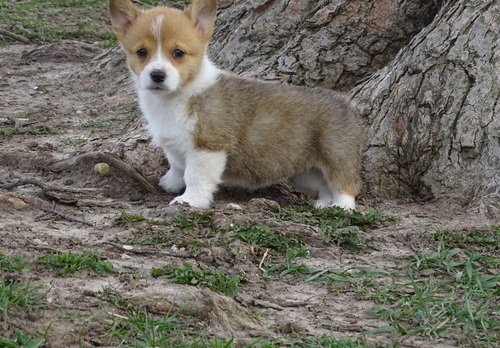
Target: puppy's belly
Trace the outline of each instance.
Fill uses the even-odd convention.
[[[281,158],[260,158],[253,156],[228,156],[226,167],[222,178],[225,185],[232,186],[236,186],[254,189],[269,186],[278,183],[291,177],[302,170],[307,168],[308,164],[303,161],[297,161],[295,158],[288,161]]]

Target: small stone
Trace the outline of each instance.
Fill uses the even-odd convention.
[[[125,253],[121,255],[121,259],[124,260],[132,259],[131,258],[131,256],[127,254],[125,254]]]
[[[240,211],[244,209],[239,205],[235,203],[229,203],[226,205],[226,209],[231,210],[233,210]]]
[[[45,245],[49,244],[47,242],[43,242],[43,241],[37,238],[36,238],[31,241],[31,242],[36,245]]]
[[[16,197],[8,197],[7,200],[10,204],[11,203],[15,210],[20,210],[24,208],[29,205],[21,199],[20,199]]]
[[[267,211],[279,211],[280,207],[279,203],[273,200],[268,199],[264,198],[254,198],[249,201],[249,208],[252,212]]]
[[[94,167],[94,171],[102,175],[106,175],[110,172],[110,168],[109,164],[105,163],[97,163]]]

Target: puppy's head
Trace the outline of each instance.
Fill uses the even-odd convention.
[[[188,84],[198,75],[207,44],[211,37],[213,32],[216,13],[217,0],[196,0],[184,11],[166,7],[158,7],[144,12],[139,9],[129,0],[109,0],[109,9],[113,30],[126,54],[128,66],[135,77],[138,88],[146,91],[168,93],[176,91]]]

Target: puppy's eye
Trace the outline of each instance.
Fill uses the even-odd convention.
[[[139,58],[143,58],[147,57],[148,52],[147,51],[146,49],[142,48],[140,49],[136,52],[136,53]]]
[[[173,57],[176,59],[182,58],[184,56],[184,52],[182,50],[176,49],[173,53]]]

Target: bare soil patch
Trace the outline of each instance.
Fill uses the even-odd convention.
[[[47,292],[45,307],[3,319],[0,330],[5,338],[19,328],[34,336],[44,333],[46,347],[133,345],[134,338],[120,340],[110,334],[119,319],[129,317],[131,308],[145,308],[152,315],[160,316],[180,310],[179,320],[192,323],[186,330],[203,332],[206,336],[237,340],[267,339],[282,342],[312,336],[348,337],[389,345],[395,341],[393,333],[362,334],[390,323],[373,317],[374,301],[365,299],[348,284],[337,282],[306,281],[305,277],[295,272],[268,280],[262,276],[269,264],[283,262],[283,254],[266,254],[267,248],[235,239],[227,241],[227,226],[267,225],[276,234],[295,237],[310,246],[308,254],[295,261],[312,269],[348,270],[357,267],[370,267],[387,271],[398,269],[393,260],[411,256],[417,245],[426,242],[423,232],[450,230],[458,232],[487,230],[500,223],[449,203],[418,203],[403,200],[389,201],[362,200],[361,210],[380,209],[389,219],[370,228],[361,228],[360,235],[369,246],[354,251],[329,242],[317,227],[279,219],[274,215],[282,207],[306,203],[307,198],[279,186],[256,192],[245,192],[221,189],[209,219],[192,222],[192,217],[202,213],[167,205],[173,197],[156,189],[158,178],[167,169],[160,153],[150,145],[136,103],[123,61],[111,60],[101,67],[90,59],[107,52],[77,41],[42,46],[13,45],[0,48],[0,178],[4,184],[34,178],[39,184],[0,189],[0,252],[8,256],[21,255],[27,258],[31,268],[15,276],[20,280],[36,282]],[[215,269],[246,278],[237,287],[237,296],[229,296],[206,287],[171,283],[166,278],[151,276],[152,269],[181,267],[185,262],[196,270]],[[95,251],[117,271],[103,276],[81,271],[63,277],[35,261],[46,254],[82,253]],[[431,337],[422,332],[405,339],[401,345],[411,347],[456,347],[462,340],[456,331],[445,337]],[[102,162],[110,164],[110,174],[102,175],[94,171],[94,164]],[[143,221],[126,221],[124,211],[129,216],[142,216]],[[152,224],[147,221],[171,221],[171,224]]]

